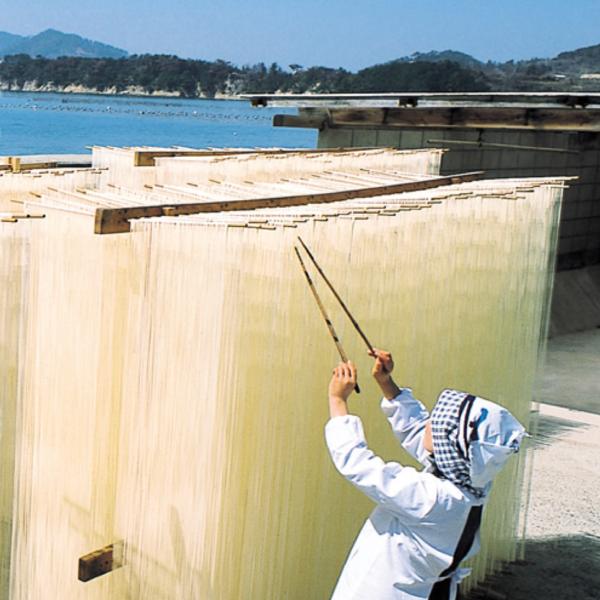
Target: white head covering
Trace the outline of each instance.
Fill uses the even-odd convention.
[[[511,454],[518,452],[522,440],[526,433],[524,427],[504,408],[485,399],[452,389],[442,391],[431,413],[431,417],[435,464],[441,475],[463,488],[480,497],[486,494],[493,479],[502,468]]]

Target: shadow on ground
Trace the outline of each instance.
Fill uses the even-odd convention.
[[[589,330],[555,337],[548,341],[548,345],[545,365],[541,372],[536,394],[536,399],[541,402],[578,410],[600,414],[600,379],[597,374],[600,367],[600,327]]]
[[[596,600],[600,597],[600,537],[583,534],[526,541],[525,548],[525,560],[508,564],[502,572],[490,577],[468,595],[467,600],[499,600],[503,599],[510,600]]]
[[[570,420],[549,415],[537,414],[534,418],[532,425],[533,434],[531,440],[534,446],[547,446],[555,440],[567,434],[576,429],[582,428],[586,428],[588,424],[578,421]]]

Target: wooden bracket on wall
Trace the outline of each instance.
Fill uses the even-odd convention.
[[[92,552],[79,558],[78,569],[78,577],[79,581],[86,582],[112,571],[123,566],[123,542],[117,542]]]
[[[272,209],[313,204],[321,204],[424,190],[482,179],[483,171],[473,172],[399,183],[380,186],[321,193],[266,198],[177,204],[140,206],[113,209],[105,208],[96,209],[94,230],[96,234],[126,233],[131,230],[130,220],[135,219],[239,211],[262,209]]]

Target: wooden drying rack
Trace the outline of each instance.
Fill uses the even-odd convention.
[[[281,208],[314,204],[322,204],[401,193],[431,189],[443,186],[468,182],[481,179],[483,175],[482,171],[459,174],[365,188],[357,188],[339,191],[265,198],[210,202],[202,202],[140,206],[121,208],[96,208],[94,231],[97,234],[125,233],[131,230],[130,220],[135,219],[173,216],[180,216],[197,214]]]
[[[177,157],[184,158],[223,157],[245,155],[249,156],[258,155],[270,156],[275,155],[287,155],[300,154],[304,155],[317,154],[330,154],[354,152],[389,150],[389,148],[370,146],[360,147],[316,148],[247,148],[225,149],[196,149],[180,148],[166,149],[136,148],[132,149],[134,166],[139,167],[156,166],[156,158],[164,158]]]

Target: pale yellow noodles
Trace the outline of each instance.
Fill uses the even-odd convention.
[[[235,227],[251,216],[218,215],[138,221],[129,234],[93,236],[88,208],[73,202],[73,211],[47,209],[47,220],[10,225],[29,237],[31,266],[24,292],[0,290],[2,405],[16,407],[13,370],[22,343],[15,441],[3,437],[2,481],[11,482],[10,458],[17,452],[15,493],[2,487],[2,527],[13,527],[10,575],[12,600],[200,599],[239,600],[324,599],[330,594],[352,542],[373,505],[335,472],[322,439],[327,418],[326,385],[338,358],[292,251],[298,234],[307,242],[375,345],[394,352],[398,381],[431,407],[442,387],[460,387],[501,403],[527,424],[539,346],[543,338],[561,189],[549,181],[516,181],[474,183],[364,201],[257,212],[266,228]],[[485,515],[483,552],[474,562],[474,581],[515,555],[518,537],[518,511],[525,455],[523,451],[498,479]],[[362,394],[351,398],[351,410],[363,418],[369,442],[384,458],[414,464],[396,444],[378,407],[379,398],[364,345],[320,281],[315,279],[350,357],[357,363]],[[106,544],[123,541],[125,566],[88,583],[77,582],[77,558]],[[19,239],[1,229],[0,278],[21,271]],[[410,202],[441,198],[441,202],[419,210],[393,211]],[[3,536],[3,557],[9,547]]]
[[[8,598],[11,561],[11,543],[15,469],[15,428],[17,409],[17,390],[19,378],[20,327],[24,321],[22,296],[25,292],[27,283],[27,240],[24,230],[13,225],[0,222],[0,598]]]
[[[0,212],[22,212],[24,204],[31,199],[32,193],[39,194],[49,187],[60,188],[67,191],[95,187],[103,180],[104,171],[97,169],[78,169],[56,168],[42,171],[27,171],[15,173],[0,171]]]

